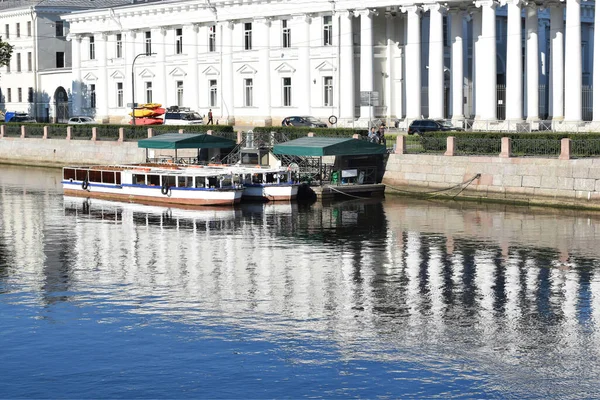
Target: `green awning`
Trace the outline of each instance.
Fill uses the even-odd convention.
[[[386,154],[386,147],[381,145],[364,140],[349,138],[315,137],[303,137],[301,138],[278,144],[274,146],[273,153],[277,155],[316,156],[342,156]]]
[[[236,145],[235,141],[222,137],[205,134],[194,134],[166,133],[146,139],[138,140],[138,148],[163,149],[183,149],[216,148],[230,148]]]

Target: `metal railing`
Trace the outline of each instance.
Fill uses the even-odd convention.
[[[406,137],[406,153],[415,154],[424,153],[441,154],[445,153],[447,145],[447,141],[446,137],[425,137],[417,135],[410,135]]]
[[[463,138],[458,135],[455,139],[455,155],[498,155],[501,151],[501,138]]]
[[[525,157],[529,156],[542,157],[559,157],[561,150],[561,141],[554,139],[511,139],[511,156]]]
[[[574,139],[576,140],[571,140],[571,151],[570,156],[573,158],[596,157],[600,157],[600,139],[590,139],[580,140]]]

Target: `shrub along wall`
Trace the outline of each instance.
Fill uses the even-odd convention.
[[[30,123],[25,124],[19,123],[5,123],[5,135],[8,137],[17,137],[21,135],[21,125],[26,127],[26,136],[33,137],[43,137],[43,127],[48,126],[49,136],[55,138],[66,137],[67,131],[67,127],[70,127],[72,132],[72,138],[77,139],[86,139],[92,137],[92,128],[97,128],[97,135],[98,139],[113,139],[115,140],[119,138],[119,128],[124,128],[126,140],[147,138],[148,132],[148,128],[152,128],[155,135],[164,133],[177,132],[181,129],[186,133],[205,133],[209,130],[213,130],[216,134],[222,133],[229,138],[229,136],[235,137],[234,127],[230,125],[154,125],[150,126],[146,125],[118,125],[96,124],[77,124],[72,125],[66,124]]]
[[[306,136],[309,132],[313,132],[316,136],[339,137],[350,137],[355,134],[359,134],[362,136],[367,136],[368,132],[366,129],[340,128],[322,128],[300,127],[286,127],[282,126],[280,127],[277,126],[273,127],[254,127],[251,131],[258,133],[268,133],[272,132],[283,133],[290,140]]]

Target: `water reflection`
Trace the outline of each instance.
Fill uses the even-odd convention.
[[[330,205],[252,204],[233,209],[188,210],[62,197],[59,188],[16,190],[18,183],[1,181],[0,293],[32,292],[38,305],[49,310],[56,302],[77,302],[106,307],[117,304],[134,314],[183,323],[200,331],[214,323],[227,324],[248,331],[260,330],[260,338],[276,340],[282,334],[314,341],[328,340],[334,343],[343,358],[418,363],[458,376],[461,370],[483,371],[487,376],[477,397],[496,390],[518,394],[573,396],[593,395],[599,387],[595,374],[600,354],[600,249],[593,245],[600,239],[600,220],[596,214],[511,208],[500,206],[418,202],[405,199],[389,199],[384,202],[348,202]],[[305,349],[302,359],[320,363],[322,354],[314,349]],[[455,383],[448,393],[459,392],[460,383]]]

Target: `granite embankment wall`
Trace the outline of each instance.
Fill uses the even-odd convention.
[[[54,139],[2,137],[0,141],[0,163],[43,166],[83,165],[88,164],[117,164],[141,162],[145,161],[145,149],[137,148],[137,142],[127,142],[92,140],[76,140]]]
[[[587,207],[600,209],[600,158],[578,159],[569,159],[568,153],[563,152],[559,159],[541,158],[513,158],[506,156],[455,156],[450,149],[445,155],[410,154],[393,154],[389,157],[383,181],[387,186],[386,194],[403,194],[423,196],[448,197],[456,196],[523,203]],[[402,153],[402,146],[398,152]]]

